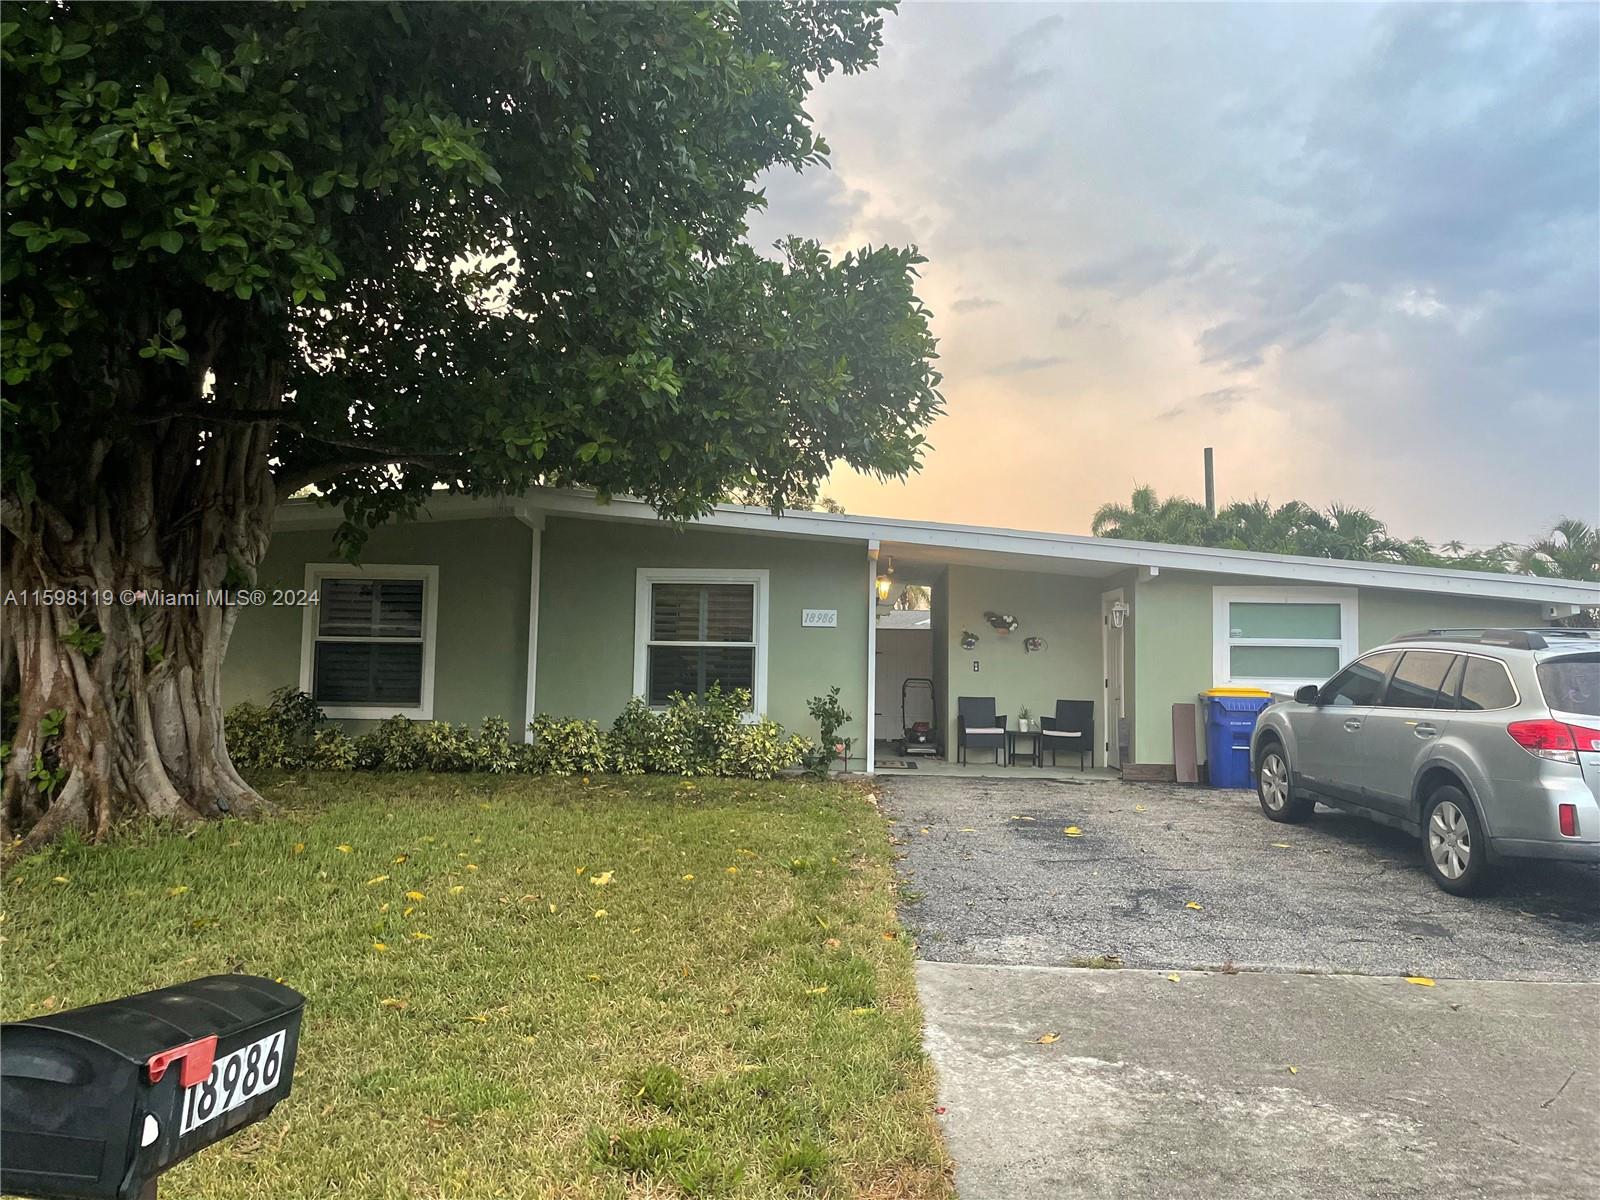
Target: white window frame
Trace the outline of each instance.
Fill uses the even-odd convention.
[[[756,720],[767,711],[769,580],[769,571],[764,569],[664,568],[638,568],[636,574],[636,606],[633,694],[648,702],[648,652],[652,643],[650,638],[652,586],[657,583],[748,584],[754,587],[754,658],[751,714],[746,719]],[[655,644],[694,647],[741,646],[750,643],[706,642],[673,642]]]
[[[1231,673],[1231,651],[1236,646],[1268,646],[1334,648],[1339,652],[1339,662],[1328,678],[1356,658],[1359,652],[1358,622],[1359,614],[1359,593],[1355,588],[1303,588],[1290,586],[1273,588],[1251,587],[1213,587],[1213,686],[1255,687],[1274,692],[1290,692],[1307,683],[1323,684],[1327,678],[1306,679],[1234,677]],[[1231,635],[1229,607],[1232,603],[1301,604],[1338,604],[1341,610],[1340,623],[1341,636],[1337,639],[1236,638]]]
[[[439,569],[436,565],[388,564],[308,563],[305,570],[305,586],[308,591],[319,591],[322,581],[330,579],[385,580],[421,580],[423,584],[422,667],[420,703],[412,708],[375,705],[321,704],[323,711],[331,718],[381,720],[397,715],[424,721],[433,720],[438,583]],[[414,638],[319,637],[320,604],[303,607],[300,673],[300,690],[310,695],[314,685],[315,646],[319,640],[356,642],[387,641],[414,643]]]

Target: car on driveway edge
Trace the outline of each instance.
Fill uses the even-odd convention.
[[[1322,686],[1308,685],[1262,711],[1251,739],[1261,810],[1270,821],[1295,822],[1308,818],[1319,801],[1409,832],[1422,839],[1424,865],[1439,887],[1457,895],[1473,894],[1487,885],[1497,861],[1515,857],[1600,862],[1600,631],[1562,628],[1526,629],[1436,629],[1402,636],[1357,658]]]

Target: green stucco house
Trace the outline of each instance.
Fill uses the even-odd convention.
[[[1175,546],[858,516],[726,507],[684,529],[666,525],[643,503],[542,490],[512,501],[440,496],[419,520],[378,529],[356,568],[339,560],[330,541],[341,514],[310,501],[284,505],[259,580],[263,588],[317,593],[316,605],[250,608],[237,621],[225,668],[225,700],[260,699],[284,684],[310,691],[332,717],[359,723],[392,715],[473,723],[496,714],[522,726],[536,712],[611,721],[634,694],[655,703],[713,680],[751,689],[757,710],[800,732],[815,735],[806,702],[836,684],[851,714],[856,768],[868,771],[899,731],[901,683],[909,677],[934,679],[938,722],[953,757],[957,695],[993,696],[1001,713],[1050,713],[1059,698],[1094,701],[1096,761],[1137,778],[1173,777],[1173,706],[1212,686],[1260,686],[1279,693],[1330,676],[1342,661],[1401,632],[1432,627],[1537,625],[1600,602],[1600,588],[1570,581]],[[932,598],[925,618],[890,617],[878,594],[908,584],[924,584]],[[985,614],[1006,614],[1018,628],[1002,633]]]

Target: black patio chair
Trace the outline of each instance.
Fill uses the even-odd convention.
[[[995,715],[996,700],[992,697],[958,697],[957,762],[966,766],[968,749],[993,749],[995,765],[1002,765],[1002,757],[1006,748],[1006,715]]]
[[[1087,700],[1057,700],[1055,717],[1041,717],[1041,734],[1042,750],[1050,754],[1052,767],[1056,765],[1058,752],[1079,753],[1080,770],[1084,770],[1084,756],[1088,755],[1088,765],[1093,766],[1094,702]]]

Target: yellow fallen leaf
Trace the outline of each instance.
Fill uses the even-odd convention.
[[[1436,986],[1435,980],[1428,977],[1415,976],[1413,977],[1406,977],[1405,981],[1410,984],[1421,986],[1430,987]]]
[[[469,1015],[465,1019],[472,1022],[482,1024],[487,1023],[489,1019],[488,1015],[484,1013]]]
[[[404,854],[402,854],[395,857],[392,861],[396,864],[402,864],[406,862],[409,856]]]
[[[1071,825],[1064,828],[1063,833],[1069,837],[1081,837],[1083,831],[1075,825]]]
[[[388,948],[386,944],[380,941],[375,941],[372,945],[373,950],[380,953],[384,953],[387,952]]]
[[[851,1009],[852,1015],[863,1015],[876,1011],[869,1006],[859,1006]]]
[[[391,906],[389,902],[385,902],[380,905],[379,912],[382,913],[387,913]]]
[[[470,872],[477,872],[480,868],[475,864],[470,862],[466,864],[466,870]]]
[[[589,882],[595,886],[604,886],[610,883],[614,875],[614,871],[606,871],[590,877]]]
[[[737,875],[740,869],[736,866],[730,866],[725,869],[725,873],[732,875]]]
[[[409,918],[414,913],[416,909],[414,905],[408,905],[403,910],[402,917]]]
[[[892,931],[883,931],[882,936],[883,940],[888,941],[895,940],[898,936],[896,932]]]
[[[930,832],[930,827],[923,827],[918,831],[923,834],[926,834]]]
[[[172,897],[180,896],[190,891],[190,888],[186,885],[178,885],[168,889],[168,895]]]
[[[558,910],[556,904],[552,902],[548,904],[548,909],[550,914],[556,914]]]
[[[422,931],[413,931],[410,936],[411,936],[413,940],[432,940],[432,935]]]
[[[464,892],[464,885],[453,885],[448,890],[449,895],[458,895]]]
[[[415,902],[422,902],[425,898],[425,894],[419,891],[412,890],[405,893],[406,899]]]
[[[693,881],[695,877],[693,874],[687,874],[687,873],[681,876],[682,881]]]
[[[603,919],[607,917],[607,910],[603,909],[599,909],[594,912],[594,919]]]
[[[976,832],[977,830],[971,827],[964,827],[960,829],[959,828],[959,832]]]
[[[1297,1069],[1294,1065],[1287,1066],[1287,1072],[1293,1075],[1297,1074]]]
[[[1133,810],[1137,813],[1142,813],[1147,811],[1146,806],[1141,804],[1136,804]]]
[[[390,876],[386,874],[377,876],[366,881],[366,886],[373,886],[388,881]]]
[[[307,846],[302,841],[294,844],[292,851],[295,854],[300,854],[304,852]]]
[[[585,866],[581,866],[576,869],[575,874],[579,875],[583,875],[587,872],[588,868]]]
[[[1170,981],[1175,982],[1180,982],[1180,976],[1176,973],[1169,973],[1165,978]]]
[[[1060,1039],[1060,1033],[1052,1031],[1044,1034],[1036,1039],[1038,1044],[1052,1044]]]
[[[1292,847],[1287,843],[1276,843],[1272,843],[1273,848],[1280,848],[1287,849]]]
[[[1188,909],[1199,911],[1203,911],[1202,905],[1193,901],[1188,901],[1185,906]]]
[[[352,852],[352,846],[348,844],[341,844],[336,846],[336,850],[341,853],[348,854]]]
[[[807,989],[805,994],[810,995],[819,995],[824,994],[829,990],[827,985],[821,985],[813,988]]]
[[[64,875],[59,875],[53,878],[53,882],[57,884],[66,884],[70,882],[69,878]]]
[[[398,1011],[403,1010],[407,1007],[407,1003],[403,999],[397,998],[386,998],[379,1001],[382,1007]]]

